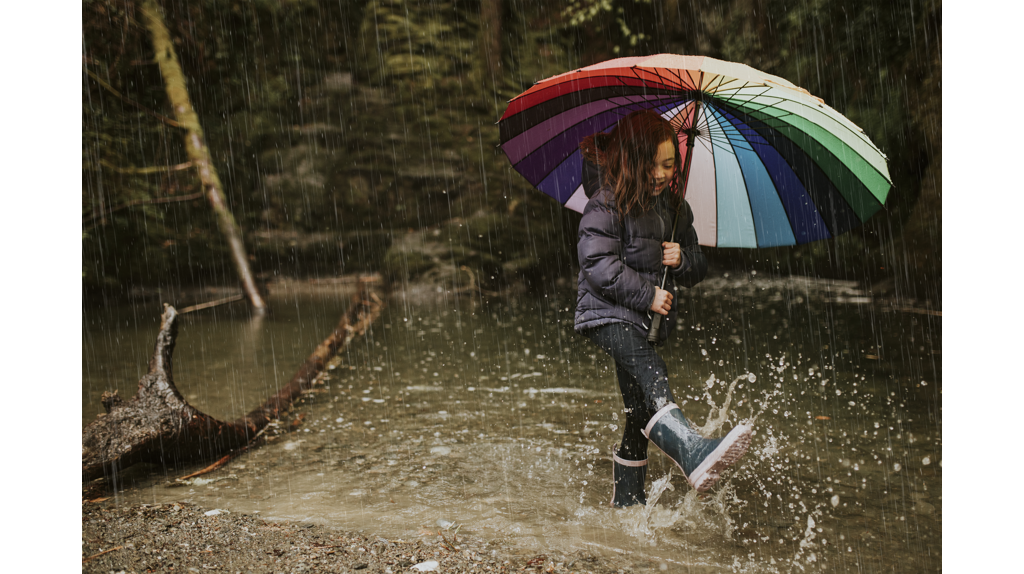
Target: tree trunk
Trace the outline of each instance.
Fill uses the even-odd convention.
[[[493,83],[496,77],[500,76],[500,68],[502,44],[501,40],[502,28],[501,24],[502,10],[502,0],[481,0],[480,16],[481,22],[481,38],[482,54],[485,72],[489,75],[484,78],[489,80]]]
[[[176,120],[185,130],[185,145],[188,156],[197,169],[205,193],[211,206],[217,217],[218,225],[228,243],[233,264],[253,308],[261,312],[267,308],[260,294],[250,267],[240,230],[224,199],[223,189],[204,139],[203,131],[198,117],[191,104],[184,75],[174,49],[170,33],[165,25],[158,4],[153,0],[144,0],[141,9],[147,27],[150,32],[155,52],[155,60],[158,64],[163,78],[167,94],[174,111]]]
[[[115,480],[120,470],[141,462],[172,465],[214,460],[222,454],[246,445],[267,425],[289,409],[293,400],[310,387],[327,362],[355,337],[364,333],[380,314],[384,304],[373,287],[379,278],[363,278],[351,304],[335,329],[311,354],[286,386],[262,405],[235,421],[223,422],[203,413],[186,402],[174,385],[171,360],[177,334],[177,310],[166,304],[148,373],[140,379],[138,391],[131,401],[125,402],[115,393],[104,393],[102,400],[106,413],[83,430],[82,479],[87,481],[106,475]]]
[[[496,97],[501,76],[502,36],[502,0],[481,0],[480,9],[480,23],[478,35],[478,43],[481,47],[480,54],[478,58],[479,79],[481,93],[485,95],[485,101],[491,102],[491,105],[497,106],[500,99]]]

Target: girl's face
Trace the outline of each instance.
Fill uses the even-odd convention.
[[[653,195],[657,196],[665,189],[670,181],[675,169],[675,142],[671,140],[666,140],[659,145],[654,168],[651,174],[651,179],[654,186]]]

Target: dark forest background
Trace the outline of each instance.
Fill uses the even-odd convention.
[[[840,238],[797,247],[760,250],[709,249],[712,270],[739,269],[859,280],[876,292],[941,304],[941,1],[583,0],[569,3],[496,0],[409,2],[394,0],[160,0],[231,210],[242,229],[254,271],[261,280],[381,271],[396,280],[447,283],[499,290],[512,284],[533,290],[574,274],[576,215],[531,188],[511,167],[499,149],[496,123],[509,99],[543,78],[614,57],[665,52],[704,55],[741,62],[793,81],[849,117],[888,155],[894,187],[884,208],[863,227]],[[143,286],[237,285],[225,244],[186,157],[181,130],[165,121],[173,115],[136,1],[85,0],[82,21],[82,277],[85,298],[124,296]]]

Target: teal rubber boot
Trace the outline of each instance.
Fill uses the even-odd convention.
[[[677,405],[671,403],[661,409],[652,417],[644,431],[644,435],[677,464],[690,486],[700,492],[708,491],[720,480],[720,473],[733,464],[745,454],[750,443],[752,428],[747,425],[737,425],[725,437],[712,439],[704,438],[691,429],[688,422]]]
[[[622,508],[637,505],[646,505],[645,486],[647,460],[633,461],[620,458],[617,452],[613,452],[613,491],[610,506],[617,508]]]

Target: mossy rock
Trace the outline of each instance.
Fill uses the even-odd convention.
[[[438,261],[433,257],[421,251],[411,251],[392,248],[388,250],[383,259],[383,274],[391,281],[409,280],[417,278],[438,265]]]

